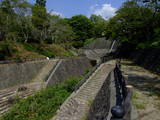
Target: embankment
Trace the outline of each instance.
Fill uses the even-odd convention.
[[[78,77],[84,74],[86,74],[84,73],[93,67],[91,61],[85,57],[80,57],[78,58],[64,59],[60,60],[56,67],[55,68],[50,75],[47,81],[46,80],[46,85],[47,87],[51,86],[56,83],[62,82],[62,81],[72,77]]]
[[[45,65],[47,61],[38,61],[36,62],[30,62],[14,64],[8,64],[0,65],[0,89],[1,89],[13,86],[19,84],[27,83],[31,81],[32,81],[32,80],[35,76],[35,75],[39,73],[40,69]]]

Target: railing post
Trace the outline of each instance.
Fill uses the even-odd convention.
[[[125,114],[125,111],[123,107],[121,106],[114,106],[114,108],[113,106],[111,110],[112,116],[110,120],[125,120],[123,118]]]

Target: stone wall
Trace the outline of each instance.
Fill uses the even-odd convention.
[[[91,106],[90,111],[88,115],[88,116],[87,120],[107,120],[108,114],[109,116],[110,104],[111,103],[110,100],[111,93],[110,88],[111,79],[112,75],[111,76],[112,72],[111,72],[106,79],[102,87],[96,97]]]
[[[13,86],[19,84],[30,82],[43,66],[45,65],[46,61],[38,61],[36,62],[30,62],[15,64],[8,64],[0,65],[0,89],[1,89]]]
[[[55,68],[52,72],[46,83],[47,88],[48,87],[51,86],[56,83],[58,83],[69,78],[73,77],[77,77],[82,75],[88,70],[93,67],[92,66],[92,65],[90,60],[85,57],[78,57],[80,58],[64,59],[60,60],[56,67]]]
[[[110,49],[111,45],[112,45],[112,41],[108,40],[105,39],[107,38],[98,38],[98,39],[87,45],[82,48],[83,49]]]

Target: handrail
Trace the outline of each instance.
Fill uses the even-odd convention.
[[[116,65],[114,69],[114,76],[116,91],[116,106],[113,106],[111,110],[112,115],[111,120],[124,120],[125,110],[124,106],[126,97],[127,96],[127,92],[126,83],[124,78],[122,74],[122,71],[120,70],[121,64],[120,66],[120,61],[117,61]]]

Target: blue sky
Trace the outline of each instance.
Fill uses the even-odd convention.
[[[94,14],[100,15],[107,19],[108,18],[114,16],[115,11],[120,7],[125,0],[47,0],[47,7],[48,11],[52,11],[53,14],[60,14],[62,16],[67,17],[71,17],[77,14],[83,14],[87,16],[91,16],[89,15]],[[29,2],[33,3],[36,1],[34,0],[29,0]]]

